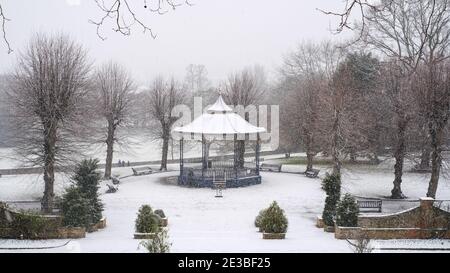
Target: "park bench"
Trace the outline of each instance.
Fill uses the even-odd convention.
[[[108,190],[107,189],[106,193],[116,193],[118,191],[118,187],[117,187],[107,184]]]
[[[264,163],[260,166],[260,170],[262,171],[277,172],[281,172],[282,165],[280,164],[270,164]]]
[[[132,168],[134,175],[134,176],[138,176],[152,174],[153,172],[153,170],[149,167],[141,167],[139,168]]]
[[[382,200],[357,200],[357,203],[359,207],[360,211],[369,212],[377,212],[381,213],[382,211]]]
[[[419,165],[415,165],[412,169],[411,171],[415,173],[431,173],[431,168],[423,168]]]
[[[313,170],[309,170],[305,171],[305,173],[306,177],[311,178],[317,178],[319,173],[320,173],[320,170],[316,169],[311,169]]]
[[[116,185],[120,184],[120,179],[117,177],[112,177],[111,179],[113,184]]]

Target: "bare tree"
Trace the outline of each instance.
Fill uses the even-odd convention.
[[[411,88],[411,75],[406,74],[401,63],[396,62],[385,63],[384,77],[383,81],[385,86],[385,90],[386,94],[389,99],[389,104],[394,115],[394,127],[395,133],[394,156],[395,160],[394,171],[395,177],[393,182],[394,186],[391,192],[391,198],[398,199],[406,198],[401,189],[405,156],[407,151],[407,135],[409,124],[416,112],[414,97]]]
[[[361,42],[390,59],[395,61],[394,75],[402,78],[396,79],[396,84],[391,85],[391,90],[403,90],[408,87],[415,71],[422,61],[426,63],[428,59],[441,60],[447,56],[436,54],[447,48],[449,36],[448,29],[448,1],[428,0],[424,1],[414,0],[382,0],[377,4],[366,9],[364,15],[364,24],[360,25],[358,29],[361,33]],[[406,92],[394,92],[395,96],[391,96],[394,100],[395,112],[397,120],[397,134],[398,140],[395,155],[396,160],[395,171],[396,176],[392,193],[392,198],[404,198],[400,185],[403,172],[403,162],[405,150],[405,137],[411,117],[408,112],[410,110],[409,100],[398,100],[398,94]],[[390,83],[394,82],[392,77]]]
[[[429,135],[429,143],[431,151],[432,172],[428,189],[427,196],[435,198],[436,196],[442,163],[442,150],[445,143],[445,139],[446,129],[450,114],[450,66],[448,62],[438,64],[431,64],[425,65],[418,70],[414,87],[417,95],[422,99],[421,103],[425,109],[427,126]]]
[[[327,42],[321,45],[319,53],[316,57],[320,60],[323,71],[324,80],[325,80],[323,103],[328,106],[329,111],[326,111],[324,119],[328,121],[326,128],[328,128],[326,134],[330,137],[328,141],[333,161],[333,174],[340,174],[341,170],[341,163],[342,157],[341,153],[343,136],[341,135],[342,121],[342,112],[344,105],[344,98],[346,90],[345,88],[341,88],[335,84],[341,81],[335,79],[337,70],[341,62],[342,62],[343,52],[338,45]],[[345,78],[340,80],[345,81]]]
[[[106,122],[106,139],[103,140],[107,146],[106,164],[104,176],[106,180],[111,178],[111,171],[113,159],[114,148],[114,144],[118,143],[117,132],[116,132],[118,128],[126,124],[132,105],[132,98],[131,93],[133,89],[133,82],[127,71],[117,63],[110,62],[105,64],[97,70],[94,77],[96,92],[96,97],[99,113]]]
[[[284,137],[288,137],[294,145],[302,145],[305,149],[307,156],[307,171],[313,169],[313,159],[316,154],[321,151],[325,151],[329,142],[326,138],[326,133],[327,121],[325,112],[329,109],[328,105],[323,98],[326,94],[325,91],[328,85],[328,79],[326,75],[326,60],[324,60],[324,51],[328,46],[329,42],[324,42],[320,44],[308,43],[300,44],[297,49],[286,56],[281,70],[283,91],[282,95],[283,115],[282,123],[285,130],[283,133]]]
[[[265,92],[266,76],[263,68],[259,66],[256,66],[252,68],[247,68],[238,73],[230,75],[225,85],[225,98],[228,104],[236,106],[246,107],[252,105],[257,105],[262,98]],[[246,147],[245,146],[246,141],[242,139],[236,140],[236,150],[238,167],[244,167],[244,159]],[[249,116],[245,113],[245,120],[249,121]]]
[[[195,94],[199,92],[205,91],[208,87],[209,83],[208,78],[208,72],[205,66],[203,65],[198,65],[190,64],[186,69],[185,84],[187,85],[187,89],[189,90],[191,94]]]
[[[159,124],[159,128],[155,129],[154,133],[162,140],[162,157],[160,170],[167,170],[167,164],[169,145],[171,134],[171,130],[178,117],[172,116],[172,111],[176,106],[184,103],[185,99],[185,93],[183,89],[178,86],[177,82],[173,78],[169,81],[165,81],[162,77],[158,77],[153,82],[148,93],[147,103],[150,116]]]
[[[9,94],[12,101],[12,115],[15,120],[15,127],[18,131],[16,135],[16,145],[18,153],[35,166],[43,166],[44,172],[45,191],[42,201],[42,211],[51,212],[53,207],[55,172],[55,166],[67,165],[74,158],[73,154],[78,152],[79,147],[70,141],[82,131],[80,125],[84,123],[80,119],[83,112],[84,101],[88,91],[90,65],[87,60],[86,51],[79,45],[64,35],[48,36],[41,34],[34,36],[25,51],[18,59],[18,66],[13,78]]]

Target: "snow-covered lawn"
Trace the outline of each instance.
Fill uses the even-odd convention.
[[[169,218],[169,235],[173,243],[172,252],[347,252],[352,251],[345,241],[335,240],[333,235],[315,227],[315,219],[322,211],[324,198],[319,179],[309,179],[299,174],[273,173],[263,173],[263,184],[253,187],[226,190],[222,199],[214,198],[215,192],[210,189],[199,189],[178,187],[169,177],[177,176],[177,172],[171,172],[139,177],[130,177],[122,180],[119,193],[102,195],[108,224],[105,230],[90,234],[85,239],[75,240],[66,246],[47,250],[33,250],[39,252],[45,251],[56,252],[128,252],[145,251],[138,248],[139,241],[132,238],[134,230],[134,222],[138,208],[143,204],[150,204],[154,209],[163,208]],[[356,170],[345,171],[343,190],[357,195],[368,196],[388,196],[393,178],[392,172],[382,167],[361,167]],[[275,199],[286,212],[289,222],[289,228],[286,240],[274,241],[263,240],[252,224],[259,210],[266,207]],[[5,176],[0,179],[0,200],[27,200],[39,198],[43,189],[41,177],[30,176]],[[406,173],[404,181],[404,191],[411,199],[423,196],[427,188],[427,176]],[[33,242],[9,240],[0,240],[0,248],[13,247],[58,246],[64,244],[68,240],[54,240],[42,242]],[[419,241],[413,242],[395,241],[373,242],[377,245],[389,248],[393,245],[443,245],[440,241]],[[439,198],[450,199],[450,181],[442,179],[439,190]],[[70,181],[59,174],[57,190],[59,194]],[[112,172],[124,175],[131,174],[130,168],[118,168]],[[291,166],[292,170],[303,168]],[[388,206],[393,210],[399,206]],[[102,191],[107,187],[103,182]]]

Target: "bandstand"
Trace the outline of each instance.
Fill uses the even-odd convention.
[[[206,112],[189,124],[181,127],[174,128],[172,133],[180,135],[180,172],[178,180],[179,185],[203,188],[209,187],[213,189],[215,180],[226,181],[226,187],[231,188],[242,187],[254,185],[261,183],[261,178],[259,170],[260,158],[260,139],[259,134],[265,132],[265,128],[254,126],[237,114],[226,104],[220,95],[215,104],[208,108]],[[238,148],[237,141],[250,136],[255,136],[255,156],[253,161],[243,163],[238,161]],[[207,150],[207,141],[212,142],[233,142],[233,153],[215,157],[211,160],[208,159]],[[187,141],[194,141],[201,142],[202,148],[202,154],[201,161],[197,162],[184,159],[184,143]]]

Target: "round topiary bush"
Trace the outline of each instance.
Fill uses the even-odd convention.
[[[337,206],[336,213],[336,223],[338,226],[347,227],[356,227],[358,224],[358,220],[359,208],[355,199],[355,198],[348,194],[346,194],[338,204]]]
[[[156,233],[160,231],[159,222],[160,224],[160,218],[158,215],[154,214],[152,208],[148,205],[143,205],[139,210],[137,218],[135,222],[135,229],[137,233]]]
[[[288,224],[288,220],[285,215],[283,210],[279,207],[276,201],[274,201],[269,208],[267,208],[263,214],[263,216],[261,222],[261,227],[263,232],[268,233],[285,233],[287,232]]]

